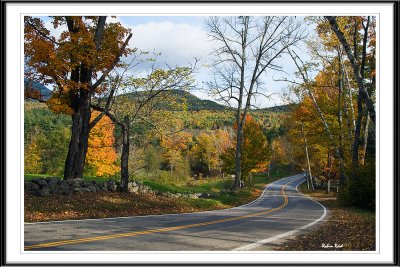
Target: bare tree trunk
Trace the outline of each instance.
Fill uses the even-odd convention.
[[[347,139],[350,145],[349,146],[349,150],[351,154],[352,152],[352,146],[355,127],[354,108],[352,102],[352,97],[351,88],[350,84],[348,80],[347,73],[346,69],[343,63],[343,59],[341,51],[340,53],[340,62],[342,73],[341,71],[342,87],[342,95],[343,95],[342,99],[344,115],[346,119],[347,131]]]
[[[353,147],[352,162],[353,168],[356,168],[359,164],[359,150],[360,142],[361,126],[363,114],[363,106],[362,99],[359,95],[357,103],[357,110],[358,114],[357,115],[356,128],[354,138]]]
[[[343,164],[344,158],[343,160],[344,156],[343,150],[344,152],[343,141],[344,137],[343,136],[343,131],[342,110],[342,104],[344,101],[344,94],[343,83],[344,77],[343,72],[342,57],[341,52],[338,48],[339,62],[339,75],[338,86],[339,90],[338,95],[338,113],[339,135],[339,152],[340,156],[339,163],[339,183],[342,187],[345,183],[344,168],[344,162]]]
[[[78,101],[82,102],[72,116],[71,137],[64,170],[64,180],[69,180],[77,178],[82,178],[84,170],[85,160],[88,147],[89,127],[91,113],[90,106],[90,99],[88,94],[86,91],[82,90]]]
[[[327,176],[328,176],[327,178],[327,182],[326,187],[327,185],[327,191],[326,191],[328,194],[328,182],[330,185],[330,183],[332,176],[332,168],[333,164],[332,159],[332,154],[330,150],[328,152],[328,166],[329,172]]]
[[[240,188],[241,176],[241,153],[242,147],[243,129],[241,124],[239,120],[239,122],[237,132],[236,144],[235,163],[235,174],[234,189],[236,189]]]
[[[304,124],[302,121],[302,129],[304,141],[305,151],[307,161],[309,177],[310,177],[310,182],[312,191],[314,191],[314,185],[313,185],[311,169],[309,157],[308,148],[307,142],[304,130]],[[308,184],[308,181],[307,182]]]
[[[351,119],[352,125],[353,127],[351,128],[352,132],[352,135],[354,135],[356,123],[355,122],[355,114],[353,102],[353,98],[352,89],[350,83],[350,82],[346,68],[343,68],[345,76],[346,82],[347,82],[348,92],[349,101],[351,113]]]
[[[363,165],[365,164],[366,154],[368,141],[369,129],[369,120],[368,111],[366,111],[365,119],[363,127],[365,129],[363,129],[364,131],[362,145],[362,152],[360,156],[360,164]]]
[[[129,176],[129,169],[128,165],[129,157],[129,150],[130,146],[129,141],[130,123],[129,116],[125,116],[124,119],[124,123],[122,129],[122,145],[121,166],[121,181],[122,191],[126,192],[128,190]]]

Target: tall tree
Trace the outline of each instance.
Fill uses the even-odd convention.
[[[373,101],[365,87],[364,81],[365,75],[366,55],[368,36],[368,30],[370,23],[370,17],[368,16],[365,23],[361,21],[363,30],[362,51],[361,60],[358,60],[357,53],[357,41],[353,42],[354,49],[352,50],[347,40],[345,35],[341,30],[337,22],[336,17],[326,16],[332,30],[335,34],[340,42],[352,66],[353,72],[357,82],[358,88],[358,112],[353,147],[353,153],[352,157],[353,167],[357,168],[359,164],[359,152],[362,122],[363,114],[364,116],[363,105],[365,104],[372,122],[375,124],[375,109]],[[353,37],[357,38],[358,33],[357,20],[354,20],[355,30]]]
[[[290,47],[294,45],[303,38],[303,32],[301,29],[301,23],[294,17],[289,17],[285,16],[279,17],[272,16],[264,17],[258,17],[241,16],[237,17],[211,17],[205,21],[210,37],[217,45],[214,54],[217,59],[214,64],[215,75],[213,81],[209,82],[209,85],[214,94],[230,105],[234,104],[236,108],[236,112],[235,116],[237,128],[235,158],[235,177],[234,188],[239,188],[242,174],[241,164],[242,158],[243,132],[243,128],[246,116],[251,106],[252,98],[257,95],[268,95],[263,89],[261,79],[268,69],[280,69],[276,62],[279,57]]]
[[[27,16],[24,21],[25,44],[24,48],[25,56],[25,75],[32,79],[37,80],[45,84],[54,84],[54,90],[52,100],[48,102],[51,108],[70,114],[72,119],[71,136],[64,171],[64,179],[68,180],[83,176],[86,155],[88,148],[88,139],[90,130],[98,120],[94,120],[90,124],[91,112],[90,104],[93,96],[105,89],[101,86],[108,75],[118,64],[122,55],[126,55],[133,50],[126,48],[131,37],[130,30],[126,29],[119,23],[106,23],[106,17],[82,16],[52,17],[52,29],[46,28],[45,24],[41,19]],[[54,36],[50,30],[61,28],[62,32],[60,36]]]

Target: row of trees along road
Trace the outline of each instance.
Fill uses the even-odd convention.
[[[375,111],[374,103],[375,81],[375,17],[346,17],[311,17],[306,19],[316,24],[316,37],[307,41],[308,49],[313,60],[305,63],[294,50],[288,50],[297,68],[298,80],[289,81],[293,86],[293,90],[299,98],[300,103],[293,111],[288,119],[288,131],[287,140],[291,145],[286,154],[299,164],[305,156],[310,159],[307,169],[313,170],[313,174],[325,181],[338,180],[341,198],[350,204],[373,208],[375,201]]]

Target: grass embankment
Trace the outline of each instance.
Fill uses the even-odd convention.
[[[298,236],[279,246],[276,250],[295,251],[337,250],[344,251],[371,251],[375,250],[375,242],[376,238],[375,229],[375,212],[370,210],[361,209],[352,207],[344,207],[336,198],[336,193],[326,194],[324,190],[317,190],[314,192],[308,191],[304,182],[299,188],[302,193],[316,200],[329,209],[329,215],[326,221],[319,225],[316,229],[306,234]]]
[[[202,211],[228,208],[245,204],[250,202],[259,197],[266,184],[289,175],[289,172],[279,172],[279,174],[274,173],[268,180],[266,174],[261,174],[253,175],[253,185],[236,193],[231,193],[219,194],[228,185],[232,183],[231,179],[219,179],[198,180],[183,184],[167,184],[155,181],[146,180],[142,182],[151,188],[162,192],[181,193],[209,193],[213,195],[212,198],[201,198],[197,199],[181,198],[169,198],[147,194],[140,194],[101,192],[96,193],[80,194],[69,196],[61,195],[41,197],[25,194],[25,222],[49,221],[56,220],[100,218],[142,215],[176,213],[180,213]],[[35,178],[44,177],[47,175],[33,175],[27,174],[24,179],[29,180]],[[84,177],[85,180],[107,181],[103,178],[89,177]]]

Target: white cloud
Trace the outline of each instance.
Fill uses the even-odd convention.
[[[194,58],[199,58],[203,61],[207,60],[209,55],[212,51],[212,47],[211,43],[207,41],[207,33],[200,26],[196,26],[184,23],[175,23],[168,21],[161,22],[152,22],[132,26],[124,25],[132,29],[133,36],[129,46],[138,48],[139,50],[153,52],[159,52],[162,54],[159,58],[162,63],[166,63],[172,66],[178,65],[183,66],[188,64],[194,61]]]
[[[160,67],[166,64],[172,67],[177,66],[186,66],[194,62],[194,58],[198,58],[201,60],[198,66],[198,73],[196,76],[199,87],[203,87],[202,82],[206,82],[210,77],[210,69],[201,66],[204,64],[210,64],[212,60],[210,55],[213,50],[213,43],[209,40],[206,30],[200,25],[195,25],[184,22],[173,22],[168,20],[162,21],[153,21],[132,25],[125,23],[118,17],[108,17],[106,22],[120,22],[124,27],[132,29],[133,36],[128,45],[132,48],[137,48],[142,51],[157,52],[161,53],[157,60]],[[279,78],[283,76],[292,76],[294,69],[293,62],[286,57],[284,57],[276,62],[284,67],[286,73],[280,73],[270,70],[267,75],[263,77],[266,89],[266,94],[275,93],[269,100],[264,97],[257,97],[257,101],[251,101],[254,105],[262,107],[283,104],[282,96],[285,91],[287,94],[287,83],[273,81],[273,79]],[[44,23],[54,36],[58,37],[63,29],[61,28],[55,29],[49,20]],[[146,73],[150,66],[148,63],[135,68],[135,75]],[[193,93],[204,99],[214,100],[203,90],[199,91],[197,90]],[[129,58],[125,60],[129,62]]]

